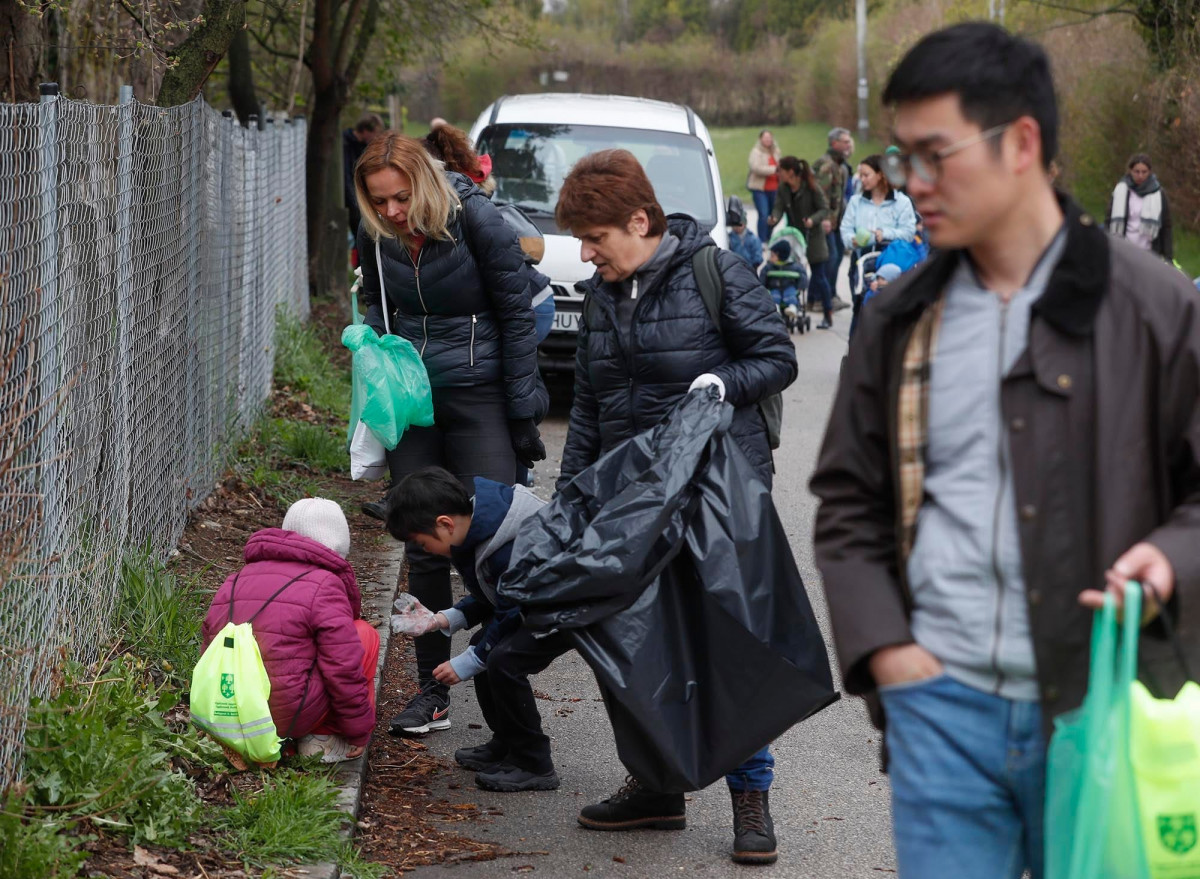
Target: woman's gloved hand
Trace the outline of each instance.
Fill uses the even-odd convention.
[[[521,465],[528,469],[533,468],[534,462],[546,459],[546,451],[536,424],[533,419],[513,419],[508,422],[512,447]]]
[[[720,400],[724,401],[725,397],[725,386],[723,381],[720,377],[710,373],[706,373],[700,375],[693,381],[688,390],[691,391],[704,388],[710,386],[715,386],[718,390]]]

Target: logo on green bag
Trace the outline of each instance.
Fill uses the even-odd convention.
[[[220,691],[222,696],[226,698],[233,698],[234,694],[234,675],[230,673],[222,673],[220,681]],[[1194,837],[1194,829],[1193,834]]]
[[[1196,846],[1198,837],[1195,813],[1176,815],[1157,815],[1157,823],[1160,840],[1165,848],[1176,854],[1184,854],[1190,851]]]

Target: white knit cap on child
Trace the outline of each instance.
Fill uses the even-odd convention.
[[[282,526],[284,530],[294,531],[327,547],[345,558],[350,550],[350,535],[347,521],[341,507],[334,501],[322,498],[306,498],[293,503],[287,511]]]

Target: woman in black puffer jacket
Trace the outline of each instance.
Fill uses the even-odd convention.
[[[548,398],[537,372],[535,327],[531,301],[534,281],[515,236],[488,198],[464,175],[446,172],[417,140],[390,131],[371,143],[355,168],[355,186],[363,218],[357,237],[368,313],[365,321],[382,335],[385,330],[383,309],[387,307],[391,331],[413,343],[425,363],[433,393],[435,426],[410,429],[387,457],[393,483],[414,470],[433,465],[449,469],[472,491],[476,475],[512,485],[519,461],[527,467],[546,456],[536,425],[548,409]],[[415,639],[420,693],[392,723],[393,734],[419,734],[448,727],[448,688],[436,682],[433,670],[449,660],[450,640],[437,631]],[[410,568],[409,591],[426,606],[435,610],[452,606],[448,557],[425,550],[428,541],[406,545]]]

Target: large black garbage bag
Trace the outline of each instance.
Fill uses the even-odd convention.
[[[827,653],[771,495],[728,431],[733,409],[710,392],[688,394],[672,414],[654,429],[622,443],[573,480],[524,530],[514,546],[513,562],[499,586],[501,593],[522,605],[528,626],[567,629],[598,680],[615,733],[619,756],[629,771],[655,790],[672,791],[699,790],[724,775],[796,723],[836,700]]]

